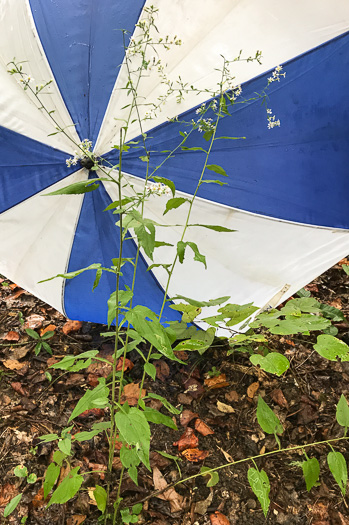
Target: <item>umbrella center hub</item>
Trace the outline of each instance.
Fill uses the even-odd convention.
[[[80,163],[82,167],[88,169],[86,170],[91,170],[91,168],[95,165],[94,161],[90,158],[86,156],[80,160]]]

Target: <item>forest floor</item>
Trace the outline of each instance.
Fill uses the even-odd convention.
[[[268,347],[287,356],[291,363],[289,370],[279,378],[251,365],[248,354],[236,352],[228,357],[225,346],[212,347],[201,356],[193,353],[184,356],[187,366],[161,359],[156,362],[157,376],[155,382],[147,376],[144,389],[164,397],[183,412],[175,417],[178,431],[159,425],[152,425],[151,462],[153,472],[140,467],[138,487],[125,475],[120,490],[126,507],[143,501],[139,523],[157,525],[224,525],[228,524],[349,525],[348,497],[344,499],[325,462],[329,447],[322,445],[307,448],[308,455],[319,460],[321,471],[319,485],[307,492],[300,465],[304,457],[301,450],[267,456],[257,461],[259,469],[264,469],[269,476],[271,505],[266,519],[248,483],[247,471],[252,462],[241,463],[219,470],[219,483],[209,489],[201,476],[187,481],[157,497],[153,495],[160,482],[171,483],[198,473],[203,465],[210,468],[278,449],[274,437],[263,433],[256,419],[256,406],[259,393],[283,422],[282,448],[287,448],[343,436],[343,428],[336,423],[336,405],[342,393],[349,398],[349,362],[330,362],[317,355],[310,343],[316,337],[292,337],[270,336]],[[100,471],[86,476],[85,489],[65,505],[53,505],[46,509],[42,486],[46,471],[58,442],[40,443],[40,435],[60,432],[67,427],[71,411],[86,390],[95,385],[99,376],[108,377],[111,367],[103,363],[75,373],[66,374],[48,367],[64,356],[98,348],[101,356],[111,360],[114,344],[99,335],[105,327],[89,323],[69,322],[59,313],[7,280],[0,277],[0,408],[2,415],[0,426],[0,523],[36,525],[98,525],[99,512],[89,487],[104,484],[108,453],[107,441],[101,434],[86,442],[74,442],[71,468],[79,466],[81,472]],[[306,287],[315,298],[341,310],[349,318],[349,278],[339,264]],[[73,433],[89,430],[93,423],[109,417],[103,409],[93,409],[75,419]],[[127,374],[130,399],[142,373],[139,355],[134,351],[127,355],[134,366]],[[52,330],[55,335],[47,341],[52,350],[52,357],[44,348],[35,356],[35,340],[26,333],[26,327],[41,335]],[[31,484],[13,474],[16,465],[25,465],[30,473],[36,473],[37,481]],[[7,518],[2,517],[6,504],[21,491],[23,496],[16,510]],[[176,443],[184,441],[183,434],[195,443],[197,452],[181,454]],[[338,337],[349,343],[349,324],[340,321]],[[334,446],[349,460],[349,444],[344,440]],[[115,491],[121,466],[117,452],[114,461]],[[161,402],[151,399],[153,408],[161,409]],[[159,452],[179,457],[176,461],[163,456]],[[66,465],[62,477],[70,471]]]

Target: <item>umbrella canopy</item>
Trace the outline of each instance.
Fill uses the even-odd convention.
[[[39,284],[39,280],[99,263],[108,267],[120,250],[114,214],[102,211],[117,197],[115,188],[107,183],[85,195],[42,196],[74,182],[85,180],[91,175],[80,165],[67,167],[66,160],[74,155],[74,144],[89,139],[95,154],[116,164],[115,148],[129,101],[124,87],[126,79],[122,28],[132,34],[146,6],[159,7],[155,23],[161,35],[178,35],[183,44],[167,51],[159,48],[159,55],[168,65],[169,75],[195,85],[200,91],[187,94],[179,105],[174,93],[159,114],[143,122],[154,167],[162,162],[166,154],[162,152],[176,147],[180,125],[170,120],[179,114],[195,120],[197,107],[207,99],[206,87],[216,84],[221,55],[232,60],[242,51],[246,57],[262,49],[262,63],[235,63],[233,69],[236,85],[241,84],[243,96],[247,99],[262,91],[275,67],[281,64],[287,76],[270,88],[269,104],[282,126],[268,130],[265,108],[256,100],[231,106],[231,116],[220,121],[219,136],[246,136],[244,141],[215,141],[209,163],[221,165],[229,176],[224,187],[203,183],[193,210],[192,223],[218,224],[238,231],[223,235],[206,229],[192,228],[187,240],[194,240],[206,256],[208,269],[192,260],[176,266],[168,295],[181,294],[201,301],[229,294],[235,304],[253,302],[258,306],[277,305],[349,253],[348,216],[349,174],[349,4],[344,0],[284,0],[171,0],[133,1],[110,0],[0,0],[0,272],[73,319],[105,323],[107,319],[107,300],[115,287],[115,276],[104,273],[97,289],[92,293],[93,275],[88,271],[71,280],[57,279]],[[164,165],[161,175],[174,181],[178,196],[193,195],[203,163],[203,152],[179,152]],[[137,273],[134,304],[143,304],[159,312],[168,275],[161,267],[146,271],[150,261],[143,252]],[[44,95],[45,105],[65,132],[56,134],[49,114],[38,107],[34,96],[7,73],[7,64],[15,58],[38,85],[52,80]],[[131,149],[123,155],[123,171],[136,190],[143,191],[145,172],[139,151]],[[170,224],[180,224],[185,206],[163,216],[165,197],[153,197],[146,204],[145,217]],[[157,101],[163,87],[158,76],[149,75],[140,82],[139,93],[149,103]],[[158,230],[158,239],[176,245],[182,230],[174,226]],[[202,135],[197,131],[188,138],[187,147],[206,147]],[[167,246],[158,250],[161,261],[172,261],[174,248]],[[135,257],[137,245],[133,239],[126,242],[124,257]],[[127,140],[138,138],[140,130],[136,120],[129,128]],[[124,266],[123,283],[129,284],[134,268]],[[166,307],[163,320],[174,320],[178,313]],[[148,107],[140,106],[142,119]]]

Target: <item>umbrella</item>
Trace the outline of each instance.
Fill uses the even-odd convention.
[[[96,176],[85,167],[66,163],[74,154],[73,142],[91,141],[95,155],[117,163],[114,146],[119,140],[119,131],[127,112],[127,93],[122,88],[126,78],[122,28],[137,37],[137,23],[144,15],[144,8],[156,6],[156,25],[161,35],[178,35],[183,45],[159,50],[159,57],[168,64],[168,75],[196,85],[200,92],[190,91],[179,104],[175,95],[169,96],[165,107],[152,118],[144,120],[144,132],[152,152],[151,165],[157,166],[178,142],[179,124],[173,120],[177,115],[188,120],[197,118],[197,109],[208,97],[205,88],[216,83],[222,55],[228,59],[263,51],[262,64],[241,62],[233,64],[234,81],[249,103],[232,105],[230,118],[221,119],[219,130],[221,136],[244,136],[244,140],[216,141],[209,162],[222,166],[228,175],[227,185],[202,184],[192,215],[192,223],[218,224],[238,231],[222,234],[203,228],[191,228],[189,236],[206,256],[207,268],[191,259],[177,265],[168,292],[170,297],[180,294],[202,301],[228,294],[238,304],[252,302],[261,307],[282,302],[349,252],[347,200],[349,191],[349,104],[346,90],[349,83],[349,4],[342,0],[297,0],[281,2],[274,0],[155,0],[151,2],[110,0],[1,0],[0,5],[0,116],[0,272],[73,319],[106,323],[108,298],[115,287],[115,276],[104,272],[98,287],[92,292],[95,274],[86,271],[70,281],[60,278],[39,284],[40,280],[98,263],[108,267],[118,253],[118,232],[115,215],[103,211],[116,197],[115,189],[107,182],[94,191],[79,195],[42,196],[71,184]],[[180,151],[164,165],[161,175],[175,182],[178,197],[192,195],[203,163],[203,153]],[[135,286],[135,302],[159,311],[167,278],[166,270],[158,266],[147,272],[150,259],[142,250]],[[145,174],[139,151],[131,148],[123,156],[123,172],[137,192],[143,191]],[[9,75],[7,64],[15,59],[38,86],[52,80],[44,91],[45,110],[39,109],[33,94],[18,83],[18,75]],[[170,225],[181,223],[183,207],[163,215],[165,197],[152,196],[146,204],[145,216]],[[261,92],[278,64],[287,75],[270,87],[268,104],[274,113],[270,121],[255,94]],[[143,78],[138,91],[147,103],[160,100],[162,86],[158,75]],[[159,228],[159,240],[175,245],[182,230],[178,227]],[[202,147],[207,144],[198,130],[189,137],[187,147]],[[172,260],[174,247],[166,246],[158,249],[162,261]],[[125,244],[125,257],[134,258],[137,244],[133,238]],[[141,134],[136,122],[130,125],[128,138],[131,142]],[[132,268],[124,266],[123,284],[129,284]],[[176,319],[177,313],[166,306],[164,320]],[[66,133],[55,133],[52,115]],[[147,105],[139,107],[143,119]],[[266,125],[280,120],[280,126]]]

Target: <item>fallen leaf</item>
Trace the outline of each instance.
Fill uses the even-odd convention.
[[[18,490],[16,486],[9,483],[6,484],[0,487],[0,507],[2,507],[6,506],[9,501],[18,494]]]
[[[273,401],[283,408],[287,408],[288,410],[288,403],[281,389],[274,389],[270,394]]]
[[[18,333],[14,331],[10,331],[5,335],[4,340],[9,341],[18,341],[20,337]]]
[[[181,426],[186,426],[194,419],[198,417],[198,414],[195,412],[190,411],[192,410],[186,409],[180,414],[180,422]]]
[[[20,289],[20,290],[9,296],[5,298],[6,302],[11,302],[15,300],[23,294],[29,293],[22,289]]]
[[[204,388],[199,381],[191,377],[184,382],[185,391],[183,393],[188,394],[195,399],[197,399],[204,394],[205,391]]]
[[[110,363],[100,361],[96,361],[91,364],[87,369],[87,373],[95,375],[97,377],[102,377],[107,378],[112,372],[113,366],[112,368],[112,363],[108,364]],[[98,353],[97,357],[101,357]]]
[[[234,413],[235,411],[235,409],[229,405],[226,404],[221,402],[218,399],[217,403],[217,407],[220,412],[227,413]]]
[[[164,468],[171,464],[171,460],[167,458],[155,451],[151,451],[153,452],[150,452],[150,464],[152,468],[156,466],[156,467],[160,468]]]
[[[91,373],[89,375],[88,373],[87,381],[90,386],[95,387],[99,384],[99,376],[97,374]]]
[[[195,422],[195,428],[201,435],[206,436],[212,434],[214,434],[214,432],[205,422],[198,418]]]
[[[12,382],[11,385],[12,388],[19,394],[23,396],[28,396],[29,394],[29,392],[25,389],[22,386],[20,382]]]
[[[337,298],[327,303],[331,306],[340,310],[342,309],[342,302],[340,298]]]
[[[181,495],[177,493],[173,487],[172,487],[160,494],[156,495],[157,498],[170,502],[171,511],[173,513],[182,511],[185,506],[186,501]],[[158,468],[154,466],[153,473],[153,478],[154,486],[156,490],[161,490],[165,489],[168,485],[164,477]]]
[[[44,505],[48,498],[44,499],[44,489],[45,488],[41,487],[38,492],[34,497],[32,501],[31,500],[31,504],[35,509],[38,508],[42,507]]]
[[[17,360],[13,359],[3,360],[3,365],[7,368],[11,370],[21,370],[25,365],[25,363],[21,363]]]
[[[198,462],[202,461],[208,457],[209,453],[208,451],[202,451],[196,448],[192,448],[194,449],[188,449],[184,450],[181,454],[189,461],[194,462]]]
[[[50,331],[51,331],[55,332],[56,328],[56,326],[54,324],[50,324],[44,328],[40,330],[40,335],[41,337],[46,333]]]
[[[214,514],[210,514],[210,517],[211,525],[230,525],[230,522],[228,518],[220,512],[218,511],[217,510]]]
[[[121,398],[120,402],[123,404],[127,401],[130,406],[134,406],[138,404],[138,401],[140,392],[139,383],[132,383],[125,385]],[[146,390],[142,389],[141,397],[143,398],[146,394]]]
[[[221,451],[225,458],[229,463],[233,463],[234,461],[231,455],[223,449],[220,447],[217,448]]]
[[[197,447],[199,442],[198,438],[195,434],[193,429],[189,427],[187,427],[185,431],[182,435],[177,442],[173,443],[173,446],[178,446],[179,453],[186,449],[193,449]]]
[[[221,388],[228,386],[229,386],[230,383],[226,381],[226,374],[222,373],[220,375],[212,377],[207,378],[204,380],[204,384],[210,389],[214,389]]]
[[[14,347],[12,351],[12,355],[13,359],[17,360],[21,359],[27,355],[30,351],[30,345],[26,345],[24,346],[18,347]]]
[[[339,511],[338,513],[338,517],[340,521],[340,524],[343,525],[349,525],[349,518],[344,517]]]
[[[41,327],[44,321],[45,321],[45,317],[42,316],[37,314],[33,314],[27,317],[26,316],[26,320],[23,326],[24,329],[29,329],[27,328],[34,330]]]
[[[197,514],[202,515],[206,514],[208,508],[211,504],[213,499],[213,491],[211,491],[207,498],[204,500],[196,502],[194,509],[194,513]]]
[[[344,265],[348,265],[349,263],[349,262],[348,258],[344,258],[340,260],[337,264],[340,266]]]
[[[227,401],[231,402],[235,402],[239,401],[239,394],[234,390],[232,390],[227,393],[226,392],[225,396],[224,396]]]
[[[104,409],[97,408],[93,408],[83,412],[78,416],[77,417],[82,419],[92,417],[96,418],[100,418],[104,416]]]
[[[170,374],[170,369],[168,365],[165,360],[161,359],[159,360],[154,360],[153,363],[156,369],[156,376],[160,381],[165,382],[169,376]]]
[[[189,357],[188,353],[184,351],[174,351],[175,356],[179,359],[183,361],[187,361]]]
[[[248,388],[247,389],[247,395],[251,400],[254,397],[258,390],[260,385],[259,382],[255,382],[251,384],[250,384]]]
[[[307,290],[311,292],[317,292],[319,291],[318,286],[316,283],[311,283],[309,284],[305,286],[304,285],[305,290]],[[345,264],[344,262],[343,264]]]
[[[116,370],[117,371],[121,371],[123,367],[123,362],[124,364],[124,371],[131,370],[133,369],[134,365],[132,361],[131,361],[127,358],[120,358],[117,363]]]
[[[64,324],[62,328],[62,332],[66,335],[67,335],[72,332],[75,332],[80,330],[82,326],[82,322],[80,321],[69,320]]]
[[[178,403],[185,405],[189,405],[193,402],[193,398],[189,395],[188,394],[180,393],[178,396],[177,401],[178,399]]]
[[[86,520],[87,516],[85,515],[74,515],[67,519],[67,525],[80,525]]]

